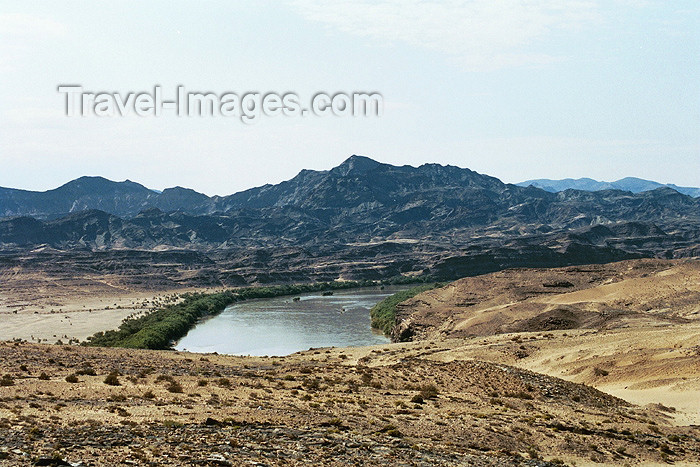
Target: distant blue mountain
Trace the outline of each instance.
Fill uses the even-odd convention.
[[[585,191],[598,191],[612,189],[627,191],[638,193],[653,190],[662,187],[666,187],[671,188],[683,194],[694,197],[700,197],[700,188],[690,187],[680,187],[674,184],[663,184],[656,182],[633,177],[628,177],[612,182],[599,181],[589,178],[583,178],[575,179],[569,178],[560,180],[542,179],[529,180],[515,184],[524,187],[533,186],[549,192],[559,192],[569,189],[573,189]]]

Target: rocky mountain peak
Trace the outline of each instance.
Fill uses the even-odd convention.
[[[354,175],[358,175],[366,173],[379,167],[385,165],[370,158],[365,156],[356,155],[352,155],[341,164],[330,171],[343,176]]]

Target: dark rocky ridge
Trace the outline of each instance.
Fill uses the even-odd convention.
[[[700,200],[665,187],[637,194],[617,190],[548,192],[541,189],[504,184],[498,179],[457,167],[426,164],[417,168],[384,164],[355,155],[330,171],[303,170],[291,180],[248,190],[225,197],[211,197],[178,187],[157,193],[130,181],[118,183],[99,178],[81,178],[49,192],[39,193],[0,188],[0,212],[25,215],[0,219],[0,246],[6,260],[23,255],[39,264],[44,256],[27,253],[43,245],[41,252],[60,250],[63,258],[74,256],[79,263],[86,261],[98,269],[104,258],[129,272],[143,261],[143,270],[159,271],[157,255],[181,254],[161,279],[200,285],[347,279],[377,279],[405,275],[426,275],[443,280],[511,267],[543,267],[602,262],[641,257],[691,257],[700,254]],[[151,259],[141,259],[146,250]]]

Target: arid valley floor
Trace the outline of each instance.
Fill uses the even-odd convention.
[[[1,302],[3,325],[0,347],[0,456],[4,465],[133,465],[539,465],[562,462],[571,465],[696,465],[700,463],[700,265],[697,261],[635,260],[603,265],[549,269],[516,269],[461,280],[414,297],[400,306],[395,338],[409,341],[372,347],[315,349],[284,357],[266,358],[160,351],[92,348],[52,343],[63,336],[82,340],[93,332],[115,327],[124,316],[172,297],[172,290],[118,289],[115,277],[105,277],[101,283],[52,284],[40,276],[31,288],[25,278],[7,276]],[[59,291],[50,304],[39,285]]]

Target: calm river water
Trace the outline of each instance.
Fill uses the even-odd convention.
[[[389,343],[388,339],[370,328],[369,309],[384,298],[400,290],[405,290],[407,286],[391,286],[381,291],[379,287],[337,291],[331,296],[323,296],[319,293],[301,295],[300,301],[294,301],[291,296],[246,301],[229,306],[222,313],[199,324],[177,343],[175,349],[201,353],[216,352],[224,354],[262,356],[282,356],[311,348],[334,346],[338,347],[371,345]]]

